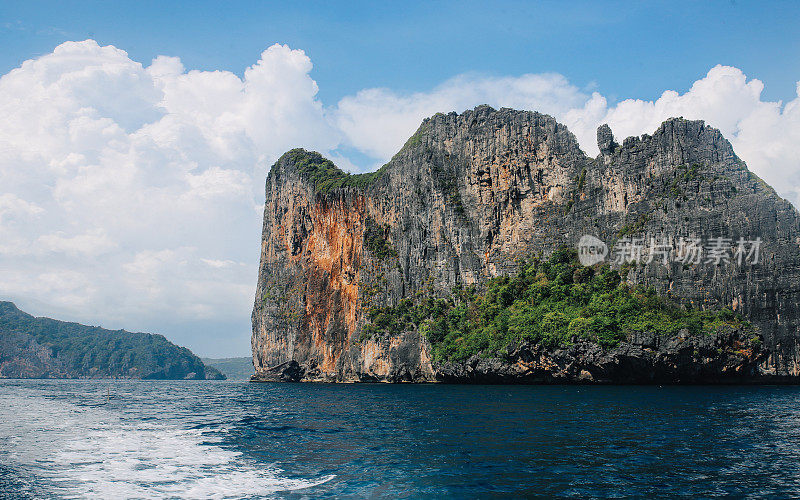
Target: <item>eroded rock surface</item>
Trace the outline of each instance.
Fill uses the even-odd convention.
[[[748,170],[719,132],[700,121],[668,119],[651,135],[627,138],[619,145],[606,125],[598,130],[599,157],[591,159],[581,151],[573,134],[551,117],[537,113],[481,106],[465,113],[438,114],[426,120],[396,156],[375,175],[325,184],[300,165],[307,152],[288,152],[273,166],[267,178],[260,271],[254,308],[252,346],[257,380],[352,381],[625,381],[650,382],[795,381],[800,375],[798,337],[800,294],[800,220],[796,209]],[[425,336],[414,330],[391,336],[365,335],[366,311],[372,305],[390,305],[429,288],[446,295],[455,285],[479,284],[493,276],[513,272],[518,257],[537,253],[547,256],[561,244],[573,246],[586,233],[612,245],[622,237],[650,234],[678,237],[748,239],[761,238],[759,262],[743,266],[734,261],[689,265],[655,262],[623,269],[627,281],[654,287],[659,294],[701,307],[730,307],[752,321],[764,338],[759,352],[736,353],[737,335],[719,333],[708,340],[684,339],[693,354],[687,357],[682,347],[661,341],[657,349],[631,340],[610,351],[586,342],[545,352],[537,346],[518,346],[511,357],[470,360],[457,364],[433,361]],[[543,360],[532,368],[515,368],[529,358]]]

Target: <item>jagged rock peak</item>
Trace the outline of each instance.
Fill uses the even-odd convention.
[[[486,134],[492,134],[505,128],[511,127],[509,130],[515,133],[524,133],[525,127],[536,128],[562,136],[560,139],[572,147],[578,148],[578,142],[574,135],[564,125],[560,123],[552,116],[534,111],[518,110],[510,108],[505,108],[496,109],[488,105],[484,104],[460,113],[452,112],[445,114],[439,112],[424,120],[412,139],[416,136],[421,135],[434,138],[438,141],[454,140],[467,137],[480,137]]]
[[[604,124],[597,128],[597,144],[602,155],[611,155],[619,145],[619,144],[615,142],[611,128],[608,124]]]
[[[481,150],[494,154],[503,154],[508,148],[519,147],[514,144],[518,138],[528,136],[535,142],[548,142],[552,151],[585,161],[591,160],[582,151],[574,134],[551,116],[537,112],[494,107],[484,104],[460,113],[437,113],[425,119],[396,155],[380,171],[361,174],[351,174],[341,169],[318,152],[297,148],[287,151],[272,167],[272,171],[279,165],[297,172],[304,180],[309,180],[323,192],[327,193],[340,188],[367,188],[395,163],[402,163],[423,150],[445,150],[449,155],[458,144],[472,143],[468,150]],[[703,120],[689,120],[680,117],[666,119],[653,133],[627,137],[621,145],[617,142],[609,125],[604,123],[597,130],[597,143],[601,154],[607,157],[624,150],[635,151],[644,147],[655,147],[670,156],[674,156],[675,162],[738,160],[730,144],[718,130],[705,124]]]

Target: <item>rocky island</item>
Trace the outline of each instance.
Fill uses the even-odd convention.
[[[749,170],[720,132],[699,121],[668,119],[653,134],[616,141],[608,125],[598,128],[599,155],[592,159],[581,150],[573,134],[553,118],[539,113],[481,106],[463,113],[438,114],[426,120],[391,160],[375,173],[349,175],[319,154],[298,149],[287,152],[272,167],[267,178],[260,266],[252,319],[253,381],[587,383],[796,383],[800,378],[798,331],[800,296],[800,218],[796,209]],[[580,264],[577,249],[587,236],[603,248],[588,265]]]

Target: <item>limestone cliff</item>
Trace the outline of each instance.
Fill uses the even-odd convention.
[[[609,369],[613,366],[640,366],[640,381],[791,381],[800,375],[798,337],[800,294],[800,218],[796,209],[746,168],[719,132],[700,121],[668,119],[651,135],[628,138],[619,145],[606,125],[598,130],[599,157],[591,158],[582,152],[574,136],[553,118],[539,113],[482,107],[462,113],[438,114],[426,120],[400,151],[378,173],[347,176],[317,154],[294,149],[273,165],[267,178],[260,269],[254,308],[252,345],[256,380],[390,381],[570,381],[574,380],[623,381],[634,369]],[[685,352],[666,341],[647,344],[632,338],[612,352],[579,343],[567,349],[544,352],[537,346],[516,346],[504,359],[475,359],[455,364],[433,359],[427,337],[414,327],[398,335],[366,335],[368,307],[391,304],[425,291],[446,295],[456,286],[484,283],[488,278],[514,272],[518,256],[551,254],[559,245],[573,246],[587,233],[611,245],[625,235],[658,234],[706,238],[761,239],[759,263],[745,267],[733,261],[690,265],[657,262],[620,269],[627,281],[654,287],[658,293],[701,308],[730,307],[754,324],[763,338],[762,351],[724,360],[714,359],[713,352],[737,340],[723,336],[701,342]]]

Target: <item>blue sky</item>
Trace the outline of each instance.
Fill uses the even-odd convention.
[[[48,52],[62,41],[92,39],[125,49],[134,60],[145,62],[160,54],[179,56],[188,69],[223,69],[241,74],[267,46],[277,42],[303,49],[314,62],[313,78],[319,83],[322,102],[333,102],[364,87],[388,87],[398,91],[422,91],[454,75],[469,72],[503,75],[550,72],[560,73],[579,86],[596,86],[612,98],[656,99],[665,88],[682,91],[715,64],[736,66],[766,83],[765,97],[772,100],[792,98],[800,61],[800,3],[743,1],[581,2],[464,1],[440,2],[327,2],[85,1],[43,2],[0,2],[0,73],[5,73],[25,60]]]
[[[588,155],[597,155],[595,128],[607,122],[619,139],[652,131],[670,115],[703,120],[722,131],[751,169],[798,207],[800,195],[800,2],[447,2],[53,2],[0,0],[0,193],[0,300],[11,300],[30,313],[113,328],[158,332],[204,356],[248,355],[265,179],[268,168],[284,151],[297,146],[318,150],[349,171],[373,170],[392,156],[425,118],[437,112],[461,111],[483,103],[546,112],[568,126]]]

